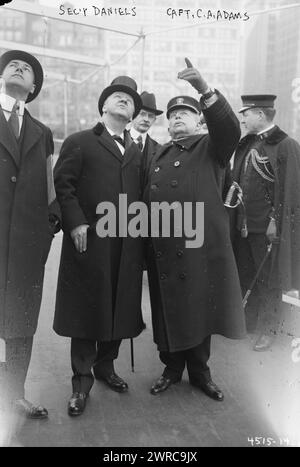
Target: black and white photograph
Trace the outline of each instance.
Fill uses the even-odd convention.
[[[300,0],[75,0],[8,0],[0,2],[0,447],[73,447],[98,448],[92,451],[98,462],[127,464],[161,462],[199,463],[201,447],[300,447]]]

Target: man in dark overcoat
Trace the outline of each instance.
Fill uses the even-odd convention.
[[[51,157],[54,148],[51,131],[26,111],[25,105],[37,97],[41,89],[43,81],[43,70],[38,60],[33,56],[23,51],[11,50],[4,53],[0,58],[1,91],[0,96],[0,279],[0,338],[5,340],[6,360],[4,367],[4,383],[6,395],[5,400],[9,399],[17,409],[30,418],[47,418],[47,410],[40,406],[35,406],[24,398],[24,385],[30,361],[34,334],[36,330],[42,295],[44,268],[55,229],[59,220],[52,175]]]
[[[241,139],[234,157],[233,177],[240,185],[243,191],[244,206],[239,205],[235,225],[234,247],[242,289],[244,295],[266,256],[268,245],[272,245],[271,251],[261,270],[245,309],[250,332],[255,324],[258,336],[254,346],[255,351],[264,351],[270,348],[276,334],[280,331],[282,298],[282,291],[293,289],[300,290],[300,145],[273,123],[276,111],[274,107],[276,95],[242,95],[241,123],[244,127],[246,135]]]
[[[94,128],[71,135],[64,141],[55,170],[55,184],[62,213],[62,223],[64,234],[59,272],[54,323],[54,329],[59,335],[71,337],[71,359],[73,374],[72,383],[73,393],[68,405],[68,413],[72,416],[81,415],[85,408],[87,398],[95,378],[103,381],[112,389],[119,392],[125,392],[128,388],[127,383],[115,373],[114,362],[118,355],[121,339],[136,337],[142,331],[141,296],[143,251],[142,239],[123,236],[121,227],[122,221],[119,215],[119,206],[123,215],[127,207],[120,204],[119,195],[126,195],[128,204],[141,199],[141,154],[125,128],[129,121],[137,115],[142,105],[135,81],[128,77],[122,76],[115,79],[100,95],[98,106],[102,120]],[[119,221],[115,233],[109,232],[107,236],[99,234],[98,223],[101,216],[97,207],[102,202],[110,203],[116,210],[116,219]]]
[[[158,151],[151,163],[144,195],[145,201],[149,203],[166,201],[172,203],[174,216],[178,209],[184,210],[184,203],[191,203],[192,210],[186,217],[195,224],[195,203],[204,203],[204,216],[196,230],[204,229],[204,241],[192,247],[186,245],[187,234],[178,235],[175,230],[168,239],[162,235],[153,236],[148,243],[147,256],[154,340],[158,347],[160,359],[166,365],[162,375],[153,385],[150,392],[154,395],[166,390],[171,384],[180,381],[186,364],[190,383],[200,388],[210,397],[219,401],[223,400],[223,393],[212,380],[208,364],[211,334],[220,334],[229,338],[242,338],[246,332],[238,276],[231,244],[228,216],[222,201],[222,187],[219,182],[222,178],[227,164],[238,142],[240,135],[239,123],[227,101],[217,90],[210,89],[198,71],[186,60],[187,68],[178,74],[179,78],[188,80],[202,96],[200,102],[190,96],[178,96],[170,100],[167,107],[167,115],[171,140]],[[204,113],[209,134],[199,134],[201,109]]]
[[[131,136],[134,141],[142,153],[143,157],[143,165],[148,166],[150,160],[160,146],[160,144],[150,136],[148,132],[156,120],[157,116],[161,115],[164,111],[157,109],[155,95],[146,91],[141,92],[142,107],[139,113],[133,121],[130,131]]]

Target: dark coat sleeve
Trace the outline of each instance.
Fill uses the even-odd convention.
[[[62,227],[65,232],[69,232],[79,225],[88,224],[87,220],[82,210],[77,197],[77,187],[78,181],[81,175],[82,165],[82,153],[80,145],[76,140],[75,136],[71,135],[64,142],[61,149],[59,157],[54,170],[54,180],[57,198],[61,209],[62,219]]]
[[[200,102],[206,122],[208,128],[211,151],[217,161],[222,167],[226,167],[239,141],[241,134],[239,122],[231,107],[223,95],[216,90],[218,97],[217,101],[207,108],[202,97]]]
[[[50,204],[48,207],[49,213],[49,220],[50,226],[54,234],[59,232],[61,228],[61,211],[56,197]],[[47,133],[46,140],[47,150],[46,155],[47,153],[47,158],[52,156],[54,153],[54,145],[53,136],[51,131],[48,127],[47,129]]]

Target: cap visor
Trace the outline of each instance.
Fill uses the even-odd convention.
[[[176,104],[169,108],[167,112],[167,119],[169,116],[170,112],[176,109],[181,108],[186,108],[193,111],[194,112],[200,115],[200,113],[198,109],[197,109],[193,106],[186,104]]]

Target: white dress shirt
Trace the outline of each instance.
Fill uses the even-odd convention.
[[[271,124],[270,126],[263,130],[262,130],[256,134],[259,135],[269,131],[270,130],[275,126],[275,124]]]
[[[119,141],[114,140],[120,150],[120,152],[121,152],[123,156],[125,152],[125,149],[123,145],[118,142]],[[116,135],[116,133],[106,126],[105,127],[107,131],[108,131],[111,136]],[[117,136],[120,136],[124,141],[124,132],[119,135]]]
[[[130,132],[132,138],[137,145],[138,143],[138,137],[141,136],[142,138],[143,150],[145,146],[145,141],[147,136],[147,132],[143,133],[138,132],[134,127],[131,127]]]

